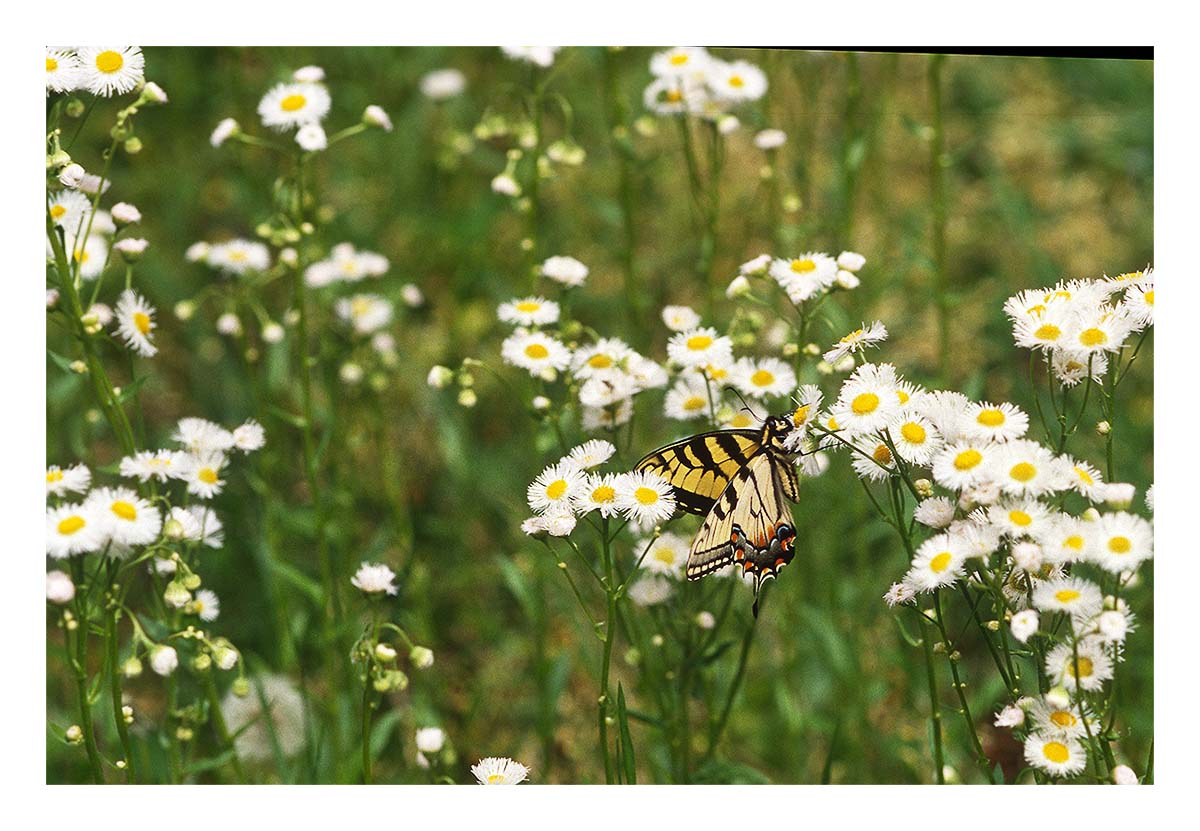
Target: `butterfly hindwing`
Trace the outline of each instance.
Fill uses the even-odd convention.
[[[732,480],[753,458],[762,453],[758,432],[744,430],[725,430],[701,434],[672,444],[655,451],[638,462],[634,469],[654,472],[663,477],[674,489],[677,503],[683,511],[704,516],[714,507]]]

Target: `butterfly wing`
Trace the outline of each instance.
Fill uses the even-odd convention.
[[[678,506],[686,512],[702,515],[710,512],[731,482],[756,456],[763,455],[758,432],[746,430],[726,430],[701,434],[661,448],[648,455],[635,465],[635,470],[651,471],[661,476],[673,487]]]

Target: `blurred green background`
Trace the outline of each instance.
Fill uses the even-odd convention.
[[[110,199],[138,205],[149,246],[136,283],[160,309],[159,354],[141,394],[151,445],[167,438],[176,418],[195,414],[230,425],[255,415],[267,426],[268,449],[239,467],[215,503],[227,526],[225,549],[205,554],[205,581],[223,600],[217,630],[233,639],[254,666],[291,670],[311,662],[318,607],[273,561],[315,576],[297,432],[274,411],[295,396],[287,346],[221,338],[212,327],[224,301],[211,299],[186,324],[169,315],[174,302],[195,296],[216,278],[182,256],[191,242],[249,235],[269,214],[277,161],[266,151],[238,145],[211,148],[209,131],[227,115],[259,134],[255,109],[262,92],[306,63],[324,66],[333,101],[328,131],[355,123],[368,103],[388,110],[396,130],[359,135],[318,158],[315,167],[326,218],[319,238],[385,253],[390,274],[365,288],[395,298],[406,281],[420,286],[428,303],[393,326],[401,358],[378,388],[339,384],[337,366],[349,351],[322,308],[321,418],[337,428],[322,460],[334,495],[330,532],[344,573],[366,559],[390,561],[402,576],[399,619],[438,659],[392,702],[399,720],[379,763],[379,781],[412,778],[412,727],[442,724],[463,761],[506,754],[530,764],[540,782],[596,781],[595,678],[599,645],[545,551],[520,533],[526,483],[557,455],[523,400],[488,372],[478,372],[479,405],[468,411],[424,384],[428,368],[472,356],[499,365],[495,305],[528,289],[523,220],[487,183],[504,168],[503,147],[476,140],[466,153],[450,150],[452,130],[466,135],[487,109],[512,113],[529,68],[484,48],[148,48],[146,75],[167,90],[171,103],[138,116],[141,155],[116,157]],[[1142,268],[1153,259],[1153,66],[1141,61],[948,56],[942,67],[950,361],[939,368],[933,288],[929,57],[918,55],[713,50],[761,64],[772,85],[765,100],[738,113],[744,126],[728,138],[714,276],[719,293],[741,263],[760,253],[856,250],[868,257],[861,288],[845,297],[813,339],[824,344],[862,320],[883,319],[893,336],[877,355],[916,382],[1031,408],[1025,352],[1015,349],[1000,304],[1018,289]],[[928,782],[927,703],[920,652],[905,645],[880,597],[908,564],[890,529],[873,519],[848,466],[840,456],[795,509],[801,554],[774,587],[724,745],[740,779],[818,782],[827,763],[833,782]],[[635,129],[651,49],[568,48],[560,52],[548,86],[570,104],[573,136],[589,154],[580,168],[559,167],[545,187],[541,255],[571,254],[592,268],[572,310],[584,322],[662,360],[667,334],[657,314],[665,301],[705,308],[710,291],[694,279],[697,240],[675,126],[662,118],[654,135]],[[89,422],[87,386],[49,363],[48,461],[112,463],[117,453],[104,426]],[[1152,584],[1146,580],[1130,596],[1139,619],[1117,690],[1130,758],[1143,760],[1152,734]],[[1148,354],[1122,390],[1116,470],[1142,491],[1152,480],[1152,365]],[[987,750],[1009,770],[1019,765],[1020,747],[989,718],[1004,702],[982,645],[967,635],[965,675]],[[631,302],[626,290],[620,180],[610,136],[613,101],[637,154],[627,169],[635,229]],[[639,397],[638,454],[687,429],[658,417],[661,392]],[[467,77],[466,93],[439,106],[419,94],[421,74],[439,67],[458,67]],[[71,152],[95,170],[116,103],[100,103]],[[766,157],[751,144],[755,128],[785,129],[776,200],[758,173]],[[49,781],[82,780],[79,753],[50,744]],[[948,761],[968,780],[973,772],[960,722],[947,717]],[[74,699],[55,652],[48,684],[51,719]],[[131,688],[141,713],[160,708],[156,678],[143,678]],[[1098,462],[1103,445],[1088,431],[1073,440],[1072,452]],[[277,320],[289,302],[278,285],[264,299]],[[718,304],[710,324],[727,325],[733,305]],[[563,118],[550,117],[549,138],[565,135]],[[749,597],[734,610],[745,625]]]

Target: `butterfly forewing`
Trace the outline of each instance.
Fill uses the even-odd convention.
[[[661,448],[638,462],[634,469],[650,471],[659,474],[674,488],[677,504],[686,512],[702,515],[710,511],[727,488],[731,480],[763,451],[757,432],[727,430],[698,435]]]

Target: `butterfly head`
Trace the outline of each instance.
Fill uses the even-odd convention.
[[[794,422],[787,416],[772,416],[767,417],[763,424],[764,438],[764,444],[777,450],[784,451],[784,440],[795,428]]]

